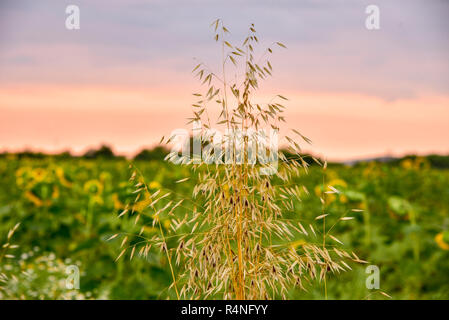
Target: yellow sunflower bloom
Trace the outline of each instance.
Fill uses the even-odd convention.
[[[161,188],[161,184],[160,183],[156,181],[153,181],[149,183],[149,188],[152,189],[159,189]]]
[[[101,182],[97,180],[88,180],[84,185],[84,191],[87,193],[94,195],[100,195],[103,191],[103,186]]]
[[[25,193],[25,197],[35,205],[38,207],[42,206],[45,203],[42,200],[33,193],[30,191],[26,191]]]
[[[449,231],[445,231],[440,233],[435,236],[435,241],[441,249],[445,250],[449,250],[449,240],[447,240],[449,237]]]

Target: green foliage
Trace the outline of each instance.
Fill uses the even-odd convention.
[[[129,181],[128,163],[123,160],[90,160],[76,159],[56,160],[52,158],[36,159],[19,159],[11,155],[0,161],[0,241],[4,245],[9,230],[20,221],[21,223],[10,242],[20,246],[12,251],[14,258],[0,260],[1,271],[22,279],[20,288],[13,283],[8,284],[9,298],[74,298],[153,299],[176,298],[169,289],[171,277],[166,258],[159,249],[151,248],[146,258],[136,256],[131,263],[127,253],[115,262],[122,241],[118,238],[107,241],[115,233],[140,232],[134,225],[135,216],[116,218],[126,204],[134,201],[135,195]],[[435,239],[442,232],[442,240],[446,242],[449,225],[449,195],[449,170],[411,167],[407,164],[395,166],[376,163],[364,163],[354,167],[329,167],[326,172],[326,180],[342,193],[327,198],[330,217],[355,207],[365,211],[351,213],[354,219],[337,226],[333,233],[349,248],[357,248],[357,254],[380,268],[380,288],[396,299],[449,299],[449,289],[445,284],[449,283],[449,251],[443,249]],[[174,183],[190,174],[184,166],[176,166],[163,162],[137,162],[150,187],[167,188],[187,197],[195,181]],[[365,287],[366,274],[362,265],[336,279],[328,278],[328,298],[365,299],[387,298]],[[47,260],[53,252],[53,263],[60,266],[55,277],[62,278],[65,266],[77,262],[81,273],[79,296],[67,296],[68,293],[52,287],[47,268],[39,269],[42,259]],[[389,202],[390,197],[398,197],[408,202],[416,213],[416,224],[413,228],[410,219],[392,214]],[[320,193],[323,172],[317,167],[312,167],[309,174],[298,179],[296,183],[305,185],[310,192]],[[307,214],[302,219],[312,221],[321,205],[317,197],[309,196],[294,204],[296,209]],[[307,287],[308,293],[291,290],[289,298],[324,298],[324,288],[319,285]],[[25,264],[38,275],[27,283],[20,273]],[[418,261],[414,255],[414,234],[418,240],[420,253]],[[36,247],[40,248],[32,258],[28,255]],[[369,225],[366,221],[365,212],[369,212]],[[369,230],[369,242],[364,241]],[[164,220],[161,227],[169,226]]]
[[[114,153],[110,147],[105,145],[102,145],[100,148],[96,149],[91,149],[86,152],[83,157],[90,159],[102,158],[105,159],[109,158],[113,158],[115,157]]]
[[[134,160],[141,161],[146,161],[159,160],[159,161],[163,160],[168,153],[168,152],[165,148],[161,146],[158,146],[150,150],[148,149],[144,149],[139,152],[134,158]]]

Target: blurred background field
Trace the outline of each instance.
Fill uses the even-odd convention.
[[[0,244],[6,244],[0,250],[0,298],[45,299],[175,299],[174,291],[168,289],[171,279],[166,257],[157,249],[151,249],[147,259],[137,256],[130,261],[128,251],[116,262],[121,249],[121,237],[106,241],[115,234],[139,233],[132,216],[117,217],[127,204],[134,200],[133,188],[129,181],[130,173],[128,160],[113,155],[107,147],[76,158],[66,154],[51,156],[31,154],[5,154],[0,157]],[[329,195],[326,201],[327,212],[336,219],[354,207],[365,211],[351,213],[355,218],[337,226],[334,233],[350,249],[355,251],[359,257],[380,268],[380,289],[395,299],[449,299],[449,173],[447,157],[411,157],[348,164],[331,164],[324,175],[325,184],[335,186],[341,193]],[[190,197],[194,181],[178,184],[174,181],[191,176],[188,167],[172,165],[162,160],[163,149],[142,152],[133,163],[141,170],[151,189],[166,188]],[[331,276],[328,281],[328,298],[333,299],[388,299],[375,290],[368,290],[365,285],[366,278],[365,265],[350,265],[354,270],[337,277]],[[314,220],[321,210],[319,196],[323,190],[323,170],[317,166],[312,166],[310,172],[297,181],[299,186],[305,185],[311,194],[304,194],[302,202],[295,203],[295,213],[285,213],[287,217],[306,222]],[[309,284],[307,292],[291,290],[290,299],[324,299],[323,284]],[[65,289],[66,269],[68,265],[78,265],[81,274],[79,291]],[[171,234],[170,219],[162,217],[164,232]],[[149,224],[144,231],[149,235],[159,232]],[[8,242],[8,231],[18,223],[20,224]],[[168,246],[177,245],[168,240]],[[179,214],[186,209],[178,208]]]

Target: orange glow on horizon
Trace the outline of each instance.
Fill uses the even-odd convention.
[[[0,89],[1,112],[0,129],[0,151],[29,149],[54,152],[68,149],[78,153],[102,143],[110,144],[118,152],[132,155],[141,148],[156,144],[162,135],[169,135],[174,128],[187,128],[185,119],[191,115],[189,106],[195,101],[188,85],[175,87],[161,87],[153,89],[122,87],[25,86],[17,87],[12,86]],[[289,98],[286,116],[288,128],[297,128],[314,141],[311,151],[335,161],[389,153],[396,155],[411,153],[449,152],[449,132],[448,128],[449,110],[449,98],[431,95],[410,99],[387,101],[374,97],[352,93],[310,92],[281,92]],[[272,96],[265,93],[273,90],[265,87],[258,101],[268,101]]]

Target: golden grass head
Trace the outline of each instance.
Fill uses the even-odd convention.
[[[154,190],[134,166],[131,180],[135,183],[137,204],[144,200],[152,218],[152,223],[160,232],[140,244],[139,254],[147,255],[151,246],[158,248],[167,258],[173,279],[172,287],[176,292],[178,298],[199,299],[213,298],[234,299],[266,299],[287,298],[289,290],[294,287],[304,289],[313,278],[324,282],[328,273],[336,273],[350,269],[348,261],[365,262],[354,255],[339,247],[343,243],[326,229],[325,196],[339,191],[332,187],[321,194],[323,206],[316,216],[315,221],[303,222],[295,204],[308,190],[298,182],[303,174],[307,174],[309,165],[303,158],[299,141],[310,143],[309,139],[296,130],[291,130],[292,135],[284,137],[289,151],[296,157],[289,159],[270,143],[251,145],[249,137],[255,136],[256,143],[262,141],[261,129],[268,128],[277,132],[285,120],[283,115],[287,98],[281,95],[274,95],[272,100],[264,105],[253,102],[260,82],[272,75],[273,69],[269,59],[275,48],[286,49],[284,44],[276,42],[261,52],[257,51],[259,40],[254,24],[250,25],[247,36],[239,46],[231,44],[227,39],[229,32],[220,19],[212,23],[215,41],[220,45],[222,60],[219,70],[212,70],[204,64],[198,64],[193,71],[203,86],[203,92],[193,94],[198,100],[192,104],[193,116],[188,122],[196,125],[196,135],[201,147],[209,146],[209,153],[207,157],[191,158],[191,150],[176,162],[190,168],[191,176],[177,182],[182,183],[190,178],[195,181],[191,197],[182,197],[162,189]],[[275,154],[273,162],[250,161],[253,149],[262,154]],[[217,140],[211,129],[218,125],[226,134]],[[215,107],[220,113],[217,119],[209,118]],[[180,156],[178,152],[173,152],[167,156],[168,161]],[[134,256],[137,244],[130,243],[128,247]],[[287,212],[296,214],[294,220],[284,217]],[[351,219],[342,214],[335,223]],[[168,143],[174,140],[172,136],[160,141]],[[235,74],[233,78],[227,75],[231,67]],[[144,213],[138,212],[136,218],[136,224]],[[130,238],[125,238],[121,247],[125,247]],[[325,170],[327,165],[314,158]],[[132,214],[132,206],[123,213]],[[146,233],[143,226],[139,235]],[[234,132],[240,132],[240,141],[237,136]],[[209,157],[215,157],[215,161],[209,161]],[[168,218],[171,223],[163,225]]]

